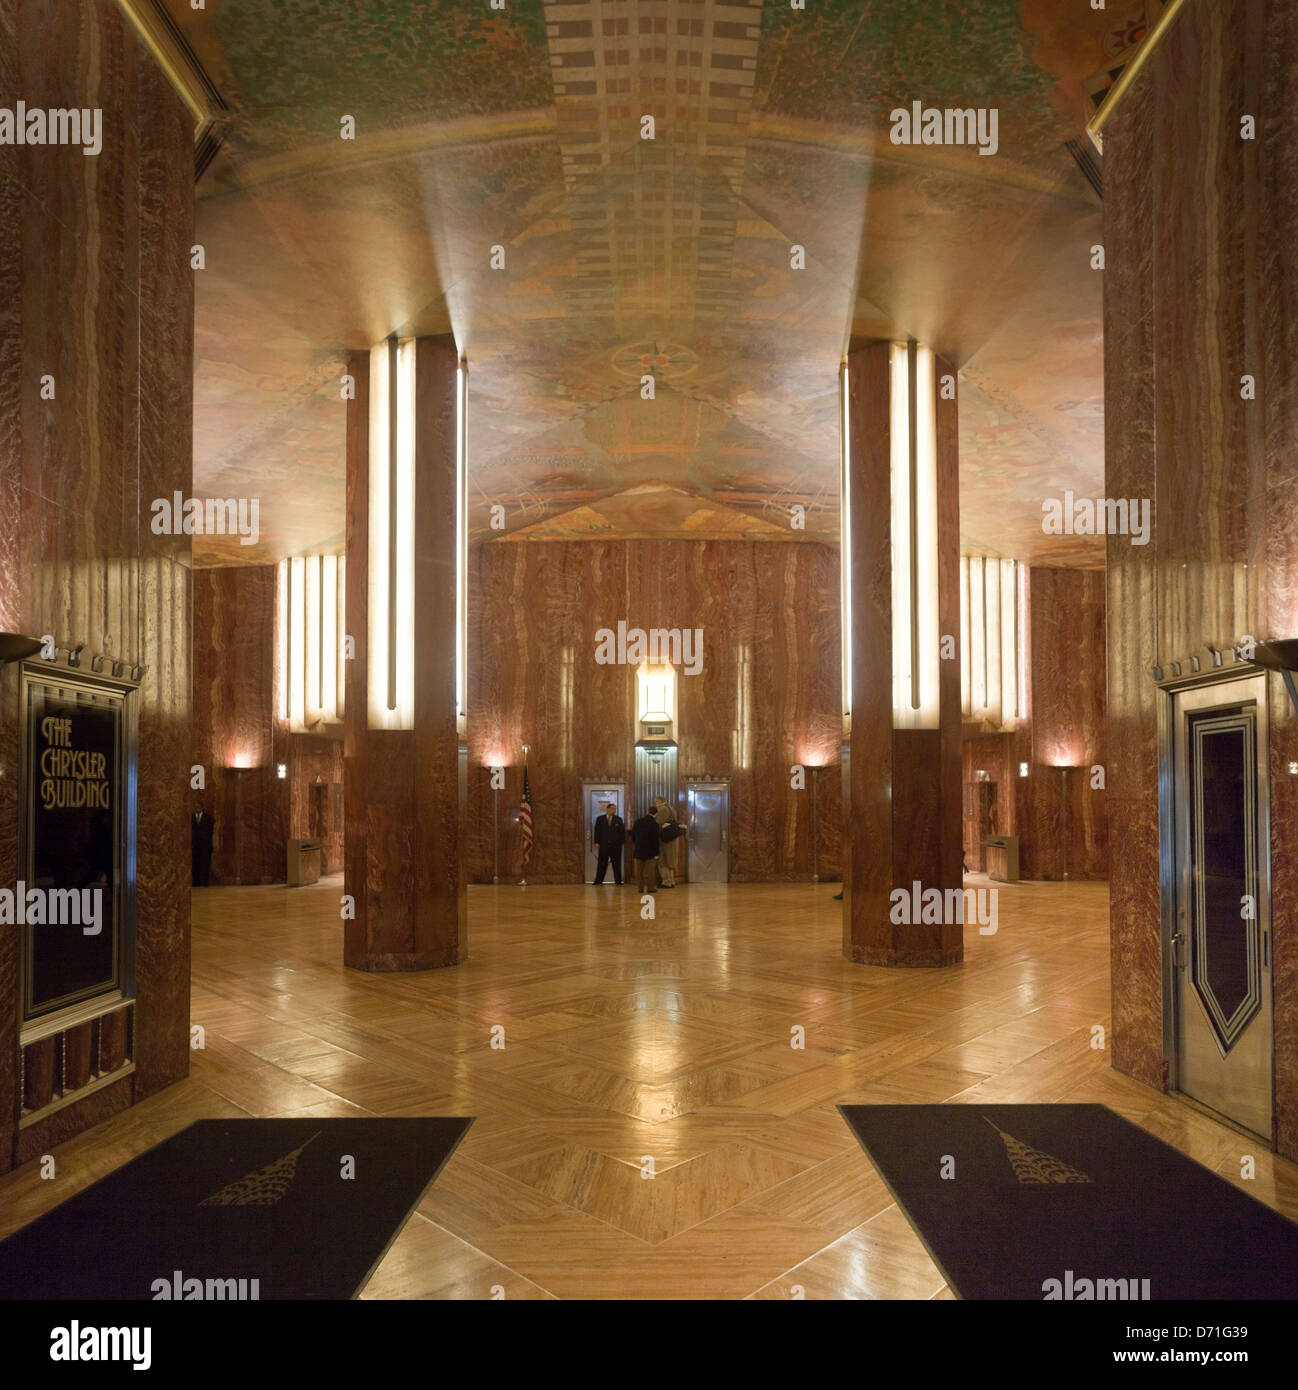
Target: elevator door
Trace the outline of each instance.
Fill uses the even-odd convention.
[[[724,883],[728,881],[728,807],[729,785],[725,782],[691,784],[689,790],[688,820],[689,878],[690,883]]]
[[[625,784],[621,782],[585,782],[583,786],[585,806],[585,863],[584,881],[589,884],[594,880],[597,863],[597,853],[593,845],[593,833],[595,820],[606,813],[606,806],[609,801],[614,802],[617,815],[626,820],[625,793]],[[606,880],[612,881],[612,874],[606,874]]]
[[[1272,1136],[1273,1074],[1266,698],[1265,677],[1259,676],[1178,692],[1174,698],[1172,794],[1175,856],[1173,932],[1166,954],[1174,1011],[1176,1088],[1265,1138]]]

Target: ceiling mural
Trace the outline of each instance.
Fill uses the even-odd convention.
[[[837,540],[837,367],[851,335],[919,337],[961,369],[961,524],[966,550],[1039,562],[1101,566],[1103,541],[1042,534],[1042,502],[1061,491],[1096,496],[1103,484],[1101,277],[1089,264],[1101,227],[1100,203],[1064,146],[1085,124],[1089,91],[1145,5],[1110,3],[1108,14],[1053,0],[818,1],[806,10],[699,0],[593,0],[579,5],[513,0],[501,11],[450,0],[212,0],[165,3],[231,110],[231,135],[198,186],[198,230],[207,268],[196,275],[195,487],[204,496],[260,496],[261,542],[254,548],[196,536],[196,564],[251,563],[343,543],[345,409],[338,386],[347,355],[393,333],[453,333],[470,366],[471,529],[487,537],[491,505],[505,506],[507,538],[619,536]],[[972,147],[892,144],[890,110],[915,103],[997,110],[995,156]],[[788,526],[793,503],[806,508],[805,532]],[[654,399],[640,398],[643,373],[655,375]],[[494,245],[505,247],[505,269],[491,269]]]

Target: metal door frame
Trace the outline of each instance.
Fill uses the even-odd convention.
[[[689,882],[709,882],[705,880],[695,880],[689,872],[689,860],[693,852],[694,836],[694,813],[693,798],[696,790],[720,790],[725,792],[725,813],[722,829],[722,845],[725,858],[726,876],[721,882],[728,885],[730,878],[729,848],[730,844],[729,822],[731,779],[727,777],[711,778],[692,778],[686,780],[687,812],[687,856],[686,871]]]
[[[625,823],[627,806],[626,779],[617,776],[604,779],[583,779],[582,785],[583,801],[583,832],[585,837],[582,864],[582,883],[590,883],[598,858],[589,840],[594,826],[584,821],[590,807],[589,799],[591,791],[616,791],[619,805],[619,812]]]
[[[1164,1074],[1166,1088],[1209,1110],[1213,1108],[1182,1089],[1177,1031],[1179,995],[1173,938],[1179,930],[1178,910],[1181,894],[1177,856],[1179,811],[1175,795],[1175,748],[1178,730],[1176,697],[1183,693],[1259,679],[1262,693],[1257,705],[1258,775],[1258,896],[1268,963],[1267,1002],[1270,1018],[1271,1094],[1271,1128],[1262,1138],[1274,1146],[1276,1084],[1275,1078],[1274,947],[1271,907],[1270,770],[1269,708],[1270,682],[1265,671],[1249,663],[1239,663],[1157,683],[1161,695],[1158,704],[1158,780],[1160,853],[1161,965],[1162,978]],[[1232,1116],[1222,1116],[1229,1123],[1248,1129]]]

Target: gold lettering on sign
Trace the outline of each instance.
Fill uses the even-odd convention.
[[[107,760],[105,754],[72,748],[72,719],[49,716],[41,720],[41,733],[48,746],[40,756],[40,795],[44,810],[70,808],[111,809],[111,790],[107,775]]]

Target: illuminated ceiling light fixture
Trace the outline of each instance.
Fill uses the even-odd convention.
[[[939,728],[939,639],[936,417],[934,356],[930,350],[913,341],[892,344],[890,382],[893,687],[894,728]]]
[[[380,729],[409,729],[413,727],[414,585],[414,340],[400,341],[394,336],[372,349],[370,369],[368,594],[369,727]]]

